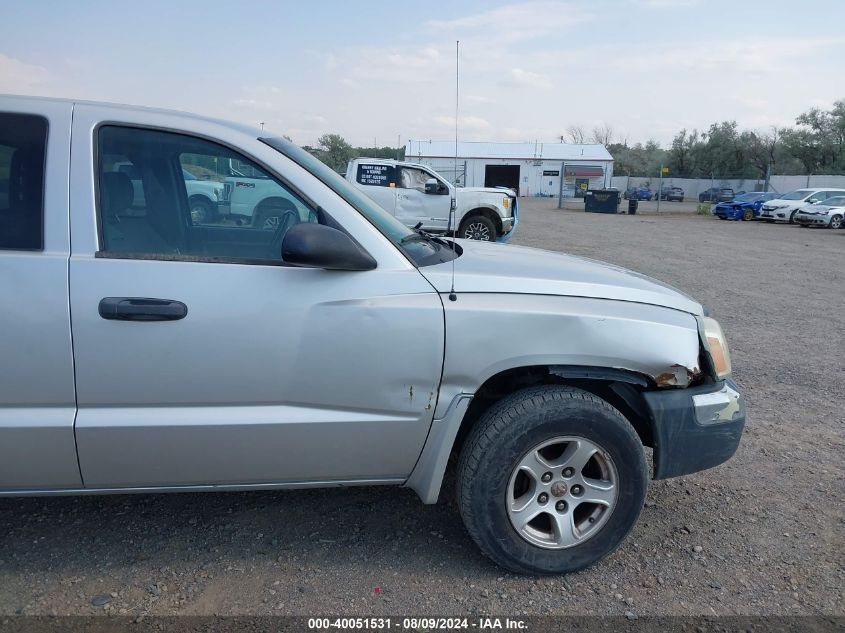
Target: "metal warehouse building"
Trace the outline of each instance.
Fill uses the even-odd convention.
[[[563,195],[567,197],[582,196],[585,190],[609,187],[613,173],[613,159],[604,146],[591,144],[579,145],[561,143],[459,142],[457,146],[457,172],[455,157],[455,141],[409,140],[405,148],[405,160],[427,165],[451,180],[465,186],[506,186],[518,190],[520,196],[558,196],[561,186],[561,175],[563,175]]]

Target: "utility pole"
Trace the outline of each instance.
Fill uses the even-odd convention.
[[[771,163],[768,163],[766,169],[765,181],[764,188],[764,192],[769,192],[771,173]]]
[[[265,122],[261,121],[263,122],[260,122],[260,127],[262,131],[264,130]]]
[[[657,212],[659,215],[660,209],[660,204],[662,188],[662,185],[664,169],[663,165],[661,163],[660,169],[659,184],[657,194]]]
[[[561,165],[559,180],[560,184],[559,186],[559,190],[558,209],[561,209],[563,206],[563,200],[564,188],[565,174],[566,164],[564,160]]]

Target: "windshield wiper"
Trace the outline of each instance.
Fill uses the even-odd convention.
[[[435,242],[436,238],[421,228],[423,222],[419,222],[413,228],[414,233],[400,239],[400,244],[404,244],[413,241],[424,241]]]

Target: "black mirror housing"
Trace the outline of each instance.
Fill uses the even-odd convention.
[[[299,223],[290,228],[286,233],[282,242],[282,258],[284,262],[297,266],[333,270],[362,271],[375,269],[378,265],[374,258],[357,244],[346,234],[336,229],[323,225],[312,223]]]
[[[449,190],[447,186],[435,178],[431,178],[425,182],[425,194],[441,195],[445,195],[449,193]]]

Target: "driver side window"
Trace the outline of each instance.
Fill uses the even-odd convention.
[[[139,128],[104,126],[99,131],[97,172],[99,189],[98,212],[102,230],[101,254],[125,257],[159,255],[168,259],[253,260],[281,261],[281,241],[289,228],[300,222],[318,222],[318,212],[293,191],[252,161],[222,145],[185,135]]]
[[[419,169],[403,167],[401,171],[401,188],[414,189],[423,193],[425,193],[425,182],[433,178],[429,173]]]

